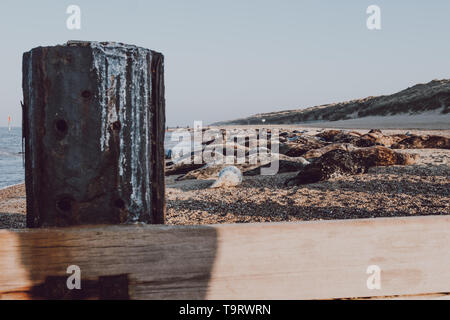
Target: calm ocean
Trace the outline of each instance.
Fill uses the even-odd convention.
[[[0,127],[0,189],[12,185],[24,182],[24,170],[22,154],[21,155],[22,147],[22,132],[21,128],[14,127],[9,132],[7,127]]]

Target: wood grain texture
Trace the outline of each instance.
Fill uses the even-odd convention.
[[[68,276],[65,269],[70,265],[79,265],[83,281],[96,281],[102,276],[128,275],[130,299],[325,299],[348,298],[427,298],[447,299],[450,291],[450,216],[430,216],[425,217],[390,218],[294,223],[270,223],[203,226],[108,226],[12,231],[0,231],[0,296],[5,299],[45,298],[34,293],[33,289],[45,282],[48,276]],[[366,285],[367,277],[366,270],[369,265],[378,265],[381,269],[381,290],[369,290]],[[98,298],[95,294],[85,298]]]

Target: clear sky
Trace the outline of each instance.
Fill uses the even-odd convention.
[[[261,112],[298,108],[394,92],[415,84],[437,79],[450,78],[450,0],[423,1],[409,0],[369,1],[303,0],[220,0],[110,1],[58,0],[23,1],[2,0],[0,4],[1,70],[0,87],[1,105],[0,126],[6,125],[8,115],[12,116],[14,125],[21,126],[21,65],[22,53],[36,46],[61,44],[71,39],[126,42],[162,52],[165,56],[167,117],[167,125],[192,125],[194,120],[201,120],[205,123],[241,117]],[[374,3],[381,8],[381,30],[368,30],[366,26],[366,8]],[[68,30],[66,8],[73,3],[81,8],[81,30]]]

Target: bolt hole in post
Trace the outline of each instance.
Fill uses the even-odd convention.
[[[72,209],[72,205],[73,199],[69,197],[63,197],[57,201],[56,206],[58,210],[64,213],[69,213]]]
[[[55,128],[58,134],[59,133],[60,135],[64,135],[66,134],[68,130],[68,126],[67,122],[63,119],[59,119],[55,120]]]
[[[86,100],[91,98],[92,97],[92,93],[88,90],[83,90],[81,94],[82,98],[86,99]]]

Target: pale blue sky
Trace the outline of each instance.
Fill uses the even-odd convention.
[[[256,113],[304,107],[375,95],[392,93],[417,83],[427,82],[433,79],[450,78],[450,0],[423,1],[399,0],[393,1],[279,0],[275,1],[225,0],[109,1],[58,1],[43,0],[39,1],[1,0],[0,5],[0,29],[2,44],[0,64],[1,69],[0,88],[1,104],[0,125],[6,125],[8,114],[12,115],[14,125],[20,125],[21,75],[22,53],[36,46],[61,44],[70,39],[116,41],[134,44],[162,52],[165,56],[167,116],[168,125],[192,125],[194,120],[202,120],[206,123],[246,116]],[[79,32],[66,29],[66,7],[71,4],[80,5],[82,13],[82,28]],[[381,7],[382,31],[371,31],[366,28],[366,9],[371,3]]]

